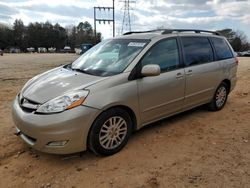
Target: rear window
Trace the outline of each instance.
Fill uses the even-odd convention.
[[[185,58],[185,64],[188,66],[196,65],[205,63],[213,61],[213,51],[209,41],[208,38],[204,37],[182,37],[182,42],[184,50]]]
[[[212,38],[212,42],[215,48],[216,53],[218,61],[219,60],[221,60],[231,58],[233,57],[233,54],[230,48],[225,40],[226,39],[220,38]]]

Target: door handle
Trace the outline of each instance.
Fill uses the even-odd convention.
[[[192,70],[188,70],[186,73],[186,75],[192,75],[193,71]]]
[[[179,78],[183,78],[183,74],[179,72],[179,73],[176,74],[176,78],[179,79]]]

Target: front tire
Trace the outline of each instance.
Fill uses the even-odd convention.
[[[89,147],[95,154],[102,155],[111,155],[116,153],[120,151],[126,144],[132,131],[132,121],[127,111],[124,110],[120,108],[115,108],[105,111],[100,115],[97,118],[93,124],[90,131],[88,139],[88,143]]]
[[[214,111],[218,111],[222,109],[225,105],[227,101],[229,90],[228,85],[226,83],[222,82],[216,90],[214,96],[212,100],[208,105],[209,110]]]

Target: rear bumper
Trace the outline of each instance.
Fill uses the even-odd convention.
[[[32,113],[28,112],[24,112],[20,107],[18,103],[16,98],[14,101],[12,111],[13,119],[19,133],[20,137],[29,145],[35,149],[48,153],[67,154],[86,150],[87,146],[87,138],[89,130],[95,118],[99,112],[99,110],[85,106],[81,106],[65,111],[61,113],[46,115]],[[63,142],[67,144],[59,146],[52,146],[48,144],[52,142]]]
[[[237,80],[237,79],[236,75],[235,77],[231,78],[231,83],[230,92],[235,88]]]

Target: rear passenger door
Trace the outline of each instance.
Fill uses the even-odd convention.
[[[161,69],[161,74],[158,76],[150,77],[146,77],[137,80],[139,97],[139,102],[142,122],[145,124],[176,112],[181,111],[184,99],[185,79],[184,70],[180,63],[180,55],[178,45],[177,38],[169,38],[158,42],[147,52],[140,62],[141,67],[150,64],[155,64],[159,65]]]
[[[220,76],[220,67],[218,63],[214,61],[214,52],[208,37],[196,36],[194,37],[186,36],[181,38],[182,45],[183,51],[183,55],[185,66],[186,84],[184,104],[184,109],[190,108],[208,102],[212,99],[214,92],[217,86],[220,79],[219,74]]]

